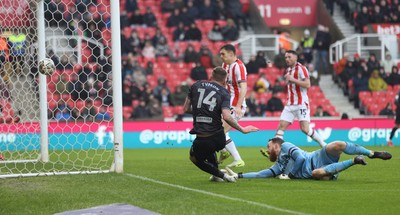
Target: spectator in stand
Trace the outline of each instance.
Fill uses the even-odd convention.
[[[154,73],[154,63],[152,61],[148,61],[147,64],[147,65],[144,72],[146,76],[149,75],[153,75]]]
[[[353,64],[355,68],[356,66],[357,70],[361,68],[358,68],[362,65],[361,64],[362,61],[359,54],[357,53],[356,52],[353,56]]]
[[[181,10],[179,8],[175,8],[172,14],[168,17],[167,22],[167,27],[174,27],[178,26],[178,24],[182,22],[183,23],[185,23],[185,19],[184,21],[182,17]]]
[[[328,55],[329,47],[331,43],[331,38],[329,32],[329,28],[319,24],[318,29],[315,39],[314,38],[313,48],[315,51],[316,69],[322,73],[325,74],[329,73],[329,68]]]
[[[380,116],[386,116],[391,118],[395,116],[396,113],[393,110],[393,108],[391,102],[388,102],[387,104],[379,113]]]
[[[375,5],[374,7],[374,11],[373,11],[371,16],[370,23],[384,23],[385,19],[384,16],[385,15],[381,13],[381,9],[379,5]]]
[[[93,100],[89,99],[88,99],[85,104],[85,108],[83,108],[81,112],[79,114],[79,119],[81,119],[85,121],[85,122],[89,122],[94,120],[94,118],[97,114],[97,110],[94,106],[93,104]]]
[[[156,27],[157,25],[157,21],[155,16],[152,12],[150,7],[146,7],[146,11],[143,15],[143,21],[145,26],[150,27]]]
[[[167,93],[171,93],[171,91],[168,86],[167,84],[167,80],[162,76],[159,76],[158,81],[158,83],[156,87],[155,87],[153,91],[153,96],[154,94],[155,98],[157,98],[161,96],[161,93],[162,89],[165,89],[169,92]]]
[[[187,13],[190,19],[192,20],[196,20],[200,18],[199,10],[197,6],[196,8],[194,5],[194,0],[188,0],[187,3]]]
[[[144,21],[143,16],[141,13],[139,9],[137,9],[131,16],[129,22],[130,25],[136,26],[140,26],[144,25]]]
[[[151,95],[153,95],[153,90],[151,86],[147,83],[143,86],[143,91],[141,92],[141,96],[140,100],[144,100],[147,104],[149,102],[150,96]]]
[[[167,39],[162,32],[160,28],[158,28],[157,27],[156,32],[153,38],[152,37],[152,42],[155,47],[157,47],[158,43],[163,40],[163,41],[167,41]]]
[[[156,97],[160,103],[162,107],[167,106],[174,106],[173,99],[171,93],[166,88],[162,88],[161,90],[161,94],[157,96]]]
[[[282,80],[276,79],[274,84],[271,88],[271,91],[274,92],[284,92],[285,86],[286,84],[284,80]]]
[[[185,34],[185,40],[190,41],[201,41],[202,39],[202,33],[198,27],[197,27],[195,22],[192,22],[187,30]]]
[[[393,66],[390,74],[387,78],[386,81],[387,84],[392,86],[397,85],[399,85],[400,83],[400,77],[399,70],[397,66]]]
[[[240,0],[228,0],[230,1],[226,1],[226,6],[232,17],[237,27],[239,28],[241,22],[243,26],[243,28],[246,32],[247,30],[247,22],[245,14],[243,14],[242,9],[242,2],[241,4]]]
[[[211,51],[206,45],[202,45],[200,49],[200,53],[199,60],[202,66],[206,68],[212,68],[212,55]]]
[[[159,119],[163,118],[162,117],[162,109],[160,105],[160,102],[156,99],[154,95],[150,95],[148,104],[149,110],[151,117]]]
[[[250,58],[249,62],[245,65],[246,67],[246,69],[248,74],[258,74],[259,70],[259,65],[256,61],[256,56],[252,55]]]
[[[217,17],[217,13],[216,8],[212,5],[211,0],[204,0],[203,4],[200,8],[200,18],[203,20],[215,20]]]
[[[363,76],[364,77],[368,79],[369,78],[371,74],[368,72],[368,68],[367,63],[366,61],[361,61],[361,62],[360,66],[359,66],[357,71],[361,71]]]
[[[374,70],[372,73],[372,74],[368,81],[368,89],[373,92],[378,91],[383,91],[387,90],[387,85],[385,81],[379,76],[379,70]]]
[[[212,29],[208,32],[208,39],[213,42],[220,41],[222,41],[224,39],[222,33],[221,28],[219,24],[220,23],[215,22]]]
[[[221,30],[222,34],[224,38],[224,41],[234,41],[238,39],[239,37],[239,31],[234,22],[232,19],[228,19],[227,22],[226,26],[224,26]]]
[[[277,92],[272,92],[272,97],[268,100],[266,110],[269,111],[273,112],[278,111],[282,111],[284,107],[284,106],[281,99],[277,97]]]
[[[142,49],[144,48],[147,42],[150,42],[153,47],[155,47],[153,44],[152,38],[150,34],[146,32],[146,34],[145,32],[143,37],[142,44]]]
[[[319,117],[332,116],[326,111],[324,111],[322,106],[320,105],[319,105],[316,110],[316,113],[314,115],[315,117]]]
[[[304,32],[304,36],[301,40],[300,42],[301,52],[303,53],[307,64],[309,64],[312,62],[313,58],[313,53],[312,49],[314,41],[314,38],[310,36],[310,31],[307,29],[305,29]]]
[[[95,116],[95,121],[107,121],[111,120],[111,116],[110,115],[107,111],[107,107],[105,106],[100,106],[99,111]]]
[[[255,114],[256,110],[256,106],[258,105],[257,94],[255,91],[251,91],[250,95],[247,99],[246,97],[246,103],[248,110],[249,115],[252,116]]]
[[[217,4],[216,8],[217,14],[217,20],[225,20],[229,18],[232,18],[232,14],[231,13],[228,9],[225,4],[225,1],[223,0],[217,0]]]
[[[389,74],[390,72],[391,74],[392,68],[393,66],[397,66],[395,62],[392,58],[391,54],[388,51],[385,55],[385,59],[383,60],[382,60],[381,64],[384,69],[385,73]]]
[[[139,105],[140,106],[134,107],[134,110],[131,116],[131,118],[136,119],[144,119],[149,118],[151,117],[149,109],[146,104],[145,100],[141,99]]]
[[[160,40],[156,46],[155,53],[157,58],[158,57],[169,57],[171,60],[172,55],[172,51],[169,47],[166,40],[164,39],[160,39]]]
[[[138,9],[137,0],[125,0],[125,11],[129,12],[127,13],[131,13],[135,12]]]
[[[261,117],[265,115],[265,111],[263,111],[262,107],[259,105],[257,105],[255,109],[255,111],[252,115],[252,117]]]
[[[146,59],[154,59],[156,55],[155,54],[155,49],[151,42],[149,41],[148,40],[145,44],[145,45],[142,51],[142,56]]]
[[[292,45],[290,41],[289,42],[290,36],[290,32],[286,30],[285,30],[281,32],[279,36],[279,47],[284,49],[286,50],[290,50],[292,49]]]
[[[374,70],[379,70],[381,66],[380,65],[379,61],[376,59],[376,55],[374,53],[370,53],[369,59],[368,59],[367,63],[368,71],[368,75],[370,76]]]
[[[46,1],[45,6],[45,18],[48,22],[51,27],[66,27],[66,24],[64,18],[63,20],[63,15],[65,12],[65,8],[64,3],[60,0],[52,0],[50,1]]]
[[[78,11],[82,14],[83,14],[88,11],[89,6],[96,6],[98,2],[96,1],[98,0],[75,0],[75,4],[77,7]]]
[[[179,7],[175,4],[175,0],[162,0],[161,5],[161,11],[164,13],[169,13],[175,11],[173,10]]]
[[[122,55],[126,55],[130,54],[135,55],[139,53],[142,41],[139,37],[136,30],[132,30],[131,34],[130,35],[124,34],[122,32],[121,40],[121,44],[125,44],[122,46],[121,47]]]
[[[75,101],[79,99],[80,99],[80,93],[83,89],[83,85],[80,81],[79,83],[78,75],[75,73],[73,73],[70,81],[67,86],[68,93],[71,95],[71,99]]]
[[[196,61],[196,66],[193,68],[192,69],[190,75],[191,79],[195,81],[204,80],[208,80],[208,75],[206,71],[206,68],[198,61],[197,63]]]
[[[279,54],[275,55],[274,59],[274,63],[275,67],[279,68],[277,69],[282,69],[286,68],[285,56],[286,50],[282,48],[281,47]]]
[[[138,70],[134,71],[132,78],[133,82],[135,83],[140,87],[144,86],[145,83],[147,83],[146,75],[145,75],[143,70]]]
[[[47,52],[47,57],[51,59],[52,61],[53,59],[54,65],[57,67],[55,68],[61,70],[64,69],[60,63],[60,61],[58,57],[54,52],[53,50],[49,50],[48,54]]]
[[[185,40],[185,36],[186,32],[183,22],[181,22],[177,25],[179,26],[174,30],[173,35],[173,41],[183,41]]]
[[[269,91],[270,84],[266,77],[264,73],[260,73],[258,78],[254,86],[254,91],[255,91],[260,94],[265,93]]]
[[[256,63],[258,64],[259,68],[265,68],[267,67],[267,63],[265,53],[262,51],[258,51],[256,57]]]
[[[67,74],[63,73],[61,73],[61,74],[58,78],[58,80],[56,84],[56,93],[61,94],[68,94],[68,89],[67,91],[68,86],[67,88],[69,82]]]
[[[67,106],[62,107],[61,109],[56,112],[55,116],[55,120],[60,121],[69,121],[73,119],[72,114],[71,116],[71,112]]]
[[[199,56],[197,52],[195,50],[192,44],[188,44],[187,48],[185,50],[184,55],[184,59],[183,59],[185,63],[194,63],[199,61]]]
[[[356,17],[355,24],[355,30],[359,32],[360,33],[364,33],[364,27],[370,23],[370,17],[371,17],[369,13],[368,8],[367,6],[362,6],[362,8],[361,13],[358,13]]]
[[[308,67],[307,67],[309,71],[310,77],[310,82],[311,86],[319,86],[319,82],[320,78],[318,72],[319,71],[316,71],[313,64],[308,64]]]
[[[191,23],[195,22],[195,20],[192,15],[188,13],[188,8],[185,6],[181,8],[181,19],[184,23],[185,26],[189,26]]]
[[[130,89],[132,100],[140,100],[142,92],[143,86],[139,87],[137,83],[136,82],[132,82],[132,84],[130,88]],[[132,104],[128,105],[129,106],[133,105]],[[123,88],[125,88],[124,86]]]
[[[343,71],[340,75],[339,77],[341,81],[340,84],[342,89],[344,90],[345,94],[348,92],[348,82],[351,78],[355,76],[357,72],[357,68],[355,67],[354,66],[352,61],[348,61],[346,66]]]
[[[182,90],[182,86],[181,85],[177,85],[175,88],[175,92],[173,93],[172,94],[172,98],[174,105],[179,106],[185,105],[184,104],[186,97],[187,93]]]

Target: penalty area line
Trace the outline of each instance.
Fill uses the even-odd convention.
[[[188,191],[190,191],[207,195],[233,201],[240,202],[265,208],[275,210],[281,212],[300,215],[307,215],[307,213],[304,213],[296,211],[286,209],[277,207],[270,205],[261,203],[233,197],[226,196],[221,194],[214,193],[202,190],[195,189],[174,184],[172,184],[165,182],[145,177],[132,174],[126,173],[127,176],[145,181],[151,182],[162,185],[180,189]]]

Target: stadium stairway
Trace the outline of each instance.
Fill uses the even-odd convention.
[[[349,102],[348,98],[344,95],[342,89],[341,89],[333,82],[332,77],[331,75],[321,75],[320,78],[319,86],[321,86],[321,89],[327,98],[340,114],[347,113],[350,118],[357,118],[361,117],[361,116],[358,109],[354,108],[353,104]]]
[[[251,40],[246,40],[240,44],[240,47],[242,51],[242,59],[245,64],[248,62],[252,54],[251,51]],[[247,31],[246,31],[242,29],[240,31],[240,38],[243,38],[249,35],[253,35],[255,34],[251,27],[252,26],[248,26],[248,27]],[[260,45],[257,39],[256,44],[256,45]]]
[[[340,10],[340,5],[339,7],[336,3],[335,6],[334,12],[332,18],[335,23],[340,30],[344,37],[347,38],[355,34],[356,34],[354,27],[349,23],[346,21],[345,17],[344,12]],[[345,52],[347,52],[351,55],[349,56],[353,56],[353,54],[357,52],[357,40],[352,40],[350,41],[349,41],[347,46]]]

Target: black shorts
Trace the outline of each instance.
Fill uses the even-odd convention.
[[[400,113],[396,111],[395,122],[396,125],[400,125]]]
[[[222,130],[211,136],[207,137],[196,137],[193,143],[190,151],[190,155],[195,157],[200,160],[204,160],[208,158],[209,156],[214,154],[216,152],[224,148],[226,143],[225,134],[223,130]]]

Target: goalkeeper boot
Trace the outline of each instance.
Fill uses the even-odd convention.
[[[245,162],[242,160],[237,160],[233,161],[230,165],[229,163],[226,167],[230,168],[237,167],[241,167],[245,166]]]
[[[373,155],[370,155],[369,158],[373,159],[375,158],[379,158],[383,160],[388,160],[392,158],[392,155],[390,153],[383,151],[379,152],[373,152]]]
[[[218,161],[219,164],[222,164],[224,160],[225,160],[230,157],[230,153],[226,150],[222,150],[221,149],[220,154]]]
[[[360,155],[358,157],[357,155],[354,159],[353,157],[353,163],[356,164],[367,165],[367,161],[366,163],[364,156]]]

